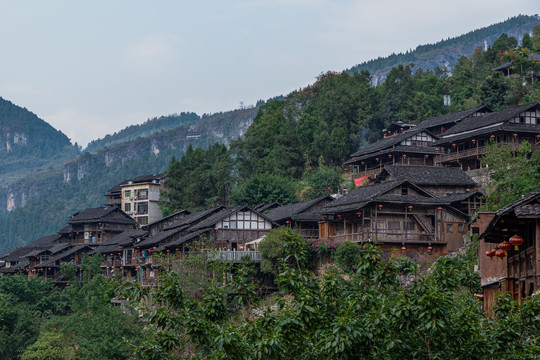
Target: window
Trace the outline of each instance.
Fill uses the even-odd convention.
[[[453,233],[454,229],[453,231],[453,224],[447,224],[446,231],[448,233]]]
[[[401,189],[401,194],[403,195],[407,195],[408,193],[408,188],[405,186],[404,185]]]
[[[137,214],[148,214],[148,202],[140,202],[142,203],[137,203]]]
[[[140,189],[142,190],[138,190],[137,196],[138,200],[147,200],[148,198],[148,189]]]
[[[126,212],[130,212],[131,210],[131,203],[125,203],[124,206],[124,211]]]
[[[458,224],[458,232],[462,233],[463,231],[464,233],[464,224]]]
[[[400,222],[396,221],[389,221],[388,224],[388,229],[391,230],[400,230],[401,226],[400,227]]]
[[[413,222],[407,222],[406,225],[406,229],[409,230],[415,230],[415,223]]]
[[[142,225],[144,225],[148,224],[148,218],[146,217],[139,217],[141,218],[137,218],[137,222]]]
[[[131,196],[131,190],[128,190],[124,191],[124,198],[130,198]]]

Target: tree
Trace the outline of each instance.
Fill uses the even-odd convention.
[[[523,195],[537,188],[540,181],[540,174],[538,171],[537,162],[528,160],[531,152],[531,145],[527,142],[523,142],[519,147],[514,150],[510,144],[492,142],[487,146],[487,150],[482,157],[481,162],[487,166],[486,170],[489,176],[490,180],[484,191],[485,199],[485,203],[482,209],[485,211],[494,211],[518,199]],[[533,156],[533,159],[538,158],[537,150]]]
[[[245,204],[252,206],[265,203],[278,202],[282,204],[288,204],[296,202],[296,187],[294,182],[286,178],[275,175],[255,175],[234,190],[231,196],[233,202],[238,205]]]

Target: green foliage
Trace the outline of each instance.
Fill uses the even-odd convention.
[[[487,150],[482,157],[482,163],[487,165],[487,170],[491,180],[484,190],[485,200],[482,211],[494,211],[518,199],[523,195],[537,188],[540,181],[540,172],[538,172],[538,164],[537,160],[540,155],[534,154],[532,162],[528,159],[531,149],[531,145],[527,142],[523,142],[517,149],[513,149],[510,144],[496,143],[490,143]]]
[[[399,273],[406,274],[417,272],[418,266],[413,260],[406,256],[402,256],[397,258],[394,261],[394,265]]]
[[[340,174],[334,170],[329,168],[322,167],[310,173],[307,178],[308,188],[304,193],[307,199],[313,199],[317,198],[326,194],[334,194],[338,192],[341,186],[342,178]]]
[[[36,342],[28,347],[21,356],[21,360],[68,360],[75,359],[75,349],[67,343],[63,334],[59,333],[57,329],[51,331],[47,330],[42,331]]]
[[[169,214],[186,208],[193,209],[203,208],[210,204],[227,204],[229,195],[231,183],[232,162],[227,149],[224,145],[215,143],[206,150],[199,148],[194,149],[190,144],[184,154],[178,161],[173,157],[170,163],[165,184],[165,189],[161,195],[161,208]]]
[[[243,184],[237,187],[230,196],[233,203],[238,205],[245,204],[252,206],[265,203],[278,202],[282,204],[288,204],[297,202],[296,193],[296,184],[291,180],[275,175],[256,175],[251,177]]]
[[[334,257],[337,265],[341,267],[344,271],[354,271],[358,268],[361,257],[361,253],[362,249],[360,245],[356,243],[349,242],[345,242],[336,249]]]

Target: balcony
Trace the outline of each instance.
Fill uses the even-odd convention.
[[[223,260],[235,262],[240,262],[242,257],[248,255],[252,261],[259,262],[261,261],[261,255],[260,251],[218,251],[214,253],[209,253],[209,260]]]

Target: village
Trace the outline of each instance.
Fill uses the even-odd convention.
[[[158,275],[156,257],[193,252],[192,243],[200,244],[200,250],[215,250],[221,259],[237,262],[246,255],[258,263],[262,258],[257,246],[271,230],[280,227],[294,228],[310,241],[329,241],[379,244],[385,259],[399,254],[413,260],[431,263],[441,256],[458,253],[469,244],[472,236],[479,237],[478,269],[484,293],[479,295],[488,314],[498,292],[509,292],[515,300],[521,302],[540,288],[540,188],[495,212],[478,212],[483,203],[483,189],[487,183],[482,156],[490,143],[505,143],[515,149],[525,141],[532,145],[532,151],[540,149],[540,104],[534,103],[495,111],[483,106],[430,118],[418,124],[394,123],[386,128],[382,139],[350,155],[350,159],[344,163],[345,177],[351,179],[356,186],[353,190],[339,194],[328,194],[312,200],[286,205],[271,203],[250,207],[246,205],[232,207],[218,206],[196,211],[186,209],[162,218],[158,202],[166,180],[166,174],[143,175],[113,186],[106,192],[103,206],[74,213],[56,234],[37,239],[29,245],[11,250],[0,256],[0,275],[18,274],[52,280],[61,288],[69,285],[61,270],[62,263],[71,263],[79,268],[84,254],[101,256],[103,274],[135,281],[145,286],[152,286]]]

